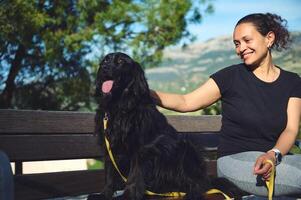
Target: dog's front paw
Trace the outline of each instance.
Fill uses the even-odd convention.
[[[124,195],[125,199],[138,200],[142,200],[144,196],[145,190],[146,189],[142,186],[138,187],[140,186],[136,184],[129,184],[131,185],[127,185],[125,189]]]

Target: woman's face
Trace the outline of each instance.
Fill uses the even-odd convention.
[[[267,36],[263,36],[260,34],[252,23],[244,23],[237,25],[234,30],[233,39],[235,45],[235,49],[237,54],[243,61],[246,65],[253,66],[258,66],[262,64],[267,58],[268,60],[268,49],[272,44],[270,38]]]

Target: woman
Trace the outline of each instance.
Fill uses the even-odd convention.
[[[273,166],[265,160],[271,160],[276,166],[276,174],[274,196],[301,194],[301,155],[287,155],[295,140],[298,133],[301,113],[301,79],[297,74],[283,70],[274,64],[271,53],[273,49],[280,50],[285,49],[289,42],[289,33],[285,26],[286,21],[279,16],[270,13],[264,14],[259,13],[246,16],[239,20],[234,29],[233,38],[237,55],[242,59],[243,63],[225,68],[210,76],[209,80],[194,91],[184,95],[172,94],[153,91],[152,95],[161,107],[180,112],[188,112],[204,108],[221,99],[222,103],[222,123],[217,164],[218,176],[227,178],[243,190],[250,193],[262,196],[267,196],[267,190],[263,181],[269,178]]]

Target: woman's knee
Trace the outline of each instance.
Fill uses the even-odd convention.
[[[253,194],[254,192],[255,187],[256,183],[256,178],[253,174],[253,170],[252,170],[256,156],[260,154],[261,153],[245,152],[243,153],[235,154],[228,156],[223,157],[218,159],[217,162],[217,172],[219,177],[222,177],[227,179],[232,182],[238,187],[242,190]],[[264,190],[263,191],[262,189],[261,194],[263,194]]]
[[[252,173],[255,160],[262,152],[246,152],[244,153],[236,154],[224,157],[218,159],[217,164],[217,168],[218,176],[226,178],[231,181],[241,189],[249,193],[263,196],[267,196],[267,190],[264,183],[260,177],[256,176]],[[301,186],[301,169],[299,160],[301,157],[296,156],[296,157],[291,156],[284,159],[282,163],[277,166],[276,170],[275,191],[275,195],[284,195],[301,192],[300,190]]]

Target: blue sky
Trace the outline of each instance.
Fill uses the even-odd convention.
[[[196,35],[198,41],[202,41],[219,36],[226,35],[232,35],[233,28],[238,20],[248,14],[253,13],[257,13],[259,12],[264,13],[268,12],[277,14],[285,18],[288,22],[288,29],[291,31],[301,31],[301,0],[247,0],[249,1],[241,0],[214,0],[213,3],[214,9],[214,13],[209,15],[208,14],[204,16],[203,21],[200,25],[189,25],[189,29],[192,33]]]

